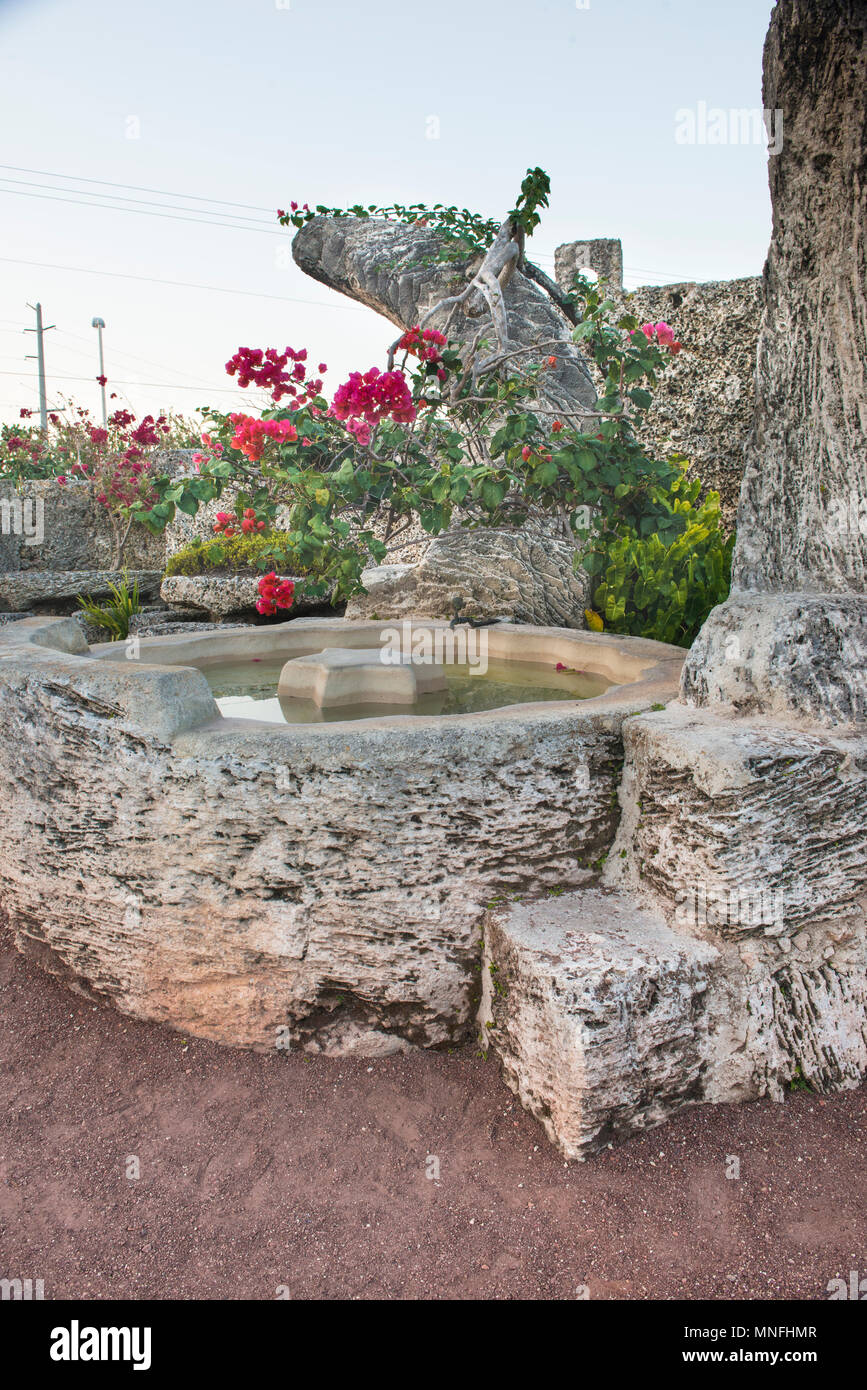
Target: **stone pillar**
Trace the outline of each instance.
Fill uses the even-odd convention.
[[[623,261],[621,240],[611,238],[598,238],[584,241],[576,241],[564,244],[555,249],[555,279],[561,288],[568,291],[576,271],[590,269],[613,291],[621,291],[623,286]]]
[[[867,719],[867,246],[867,143],[865,139],[865,92],[867,88],[867,8],[862,0],[779,0],[772,16],[764,54],[764,107],[782,121],[782,149],[768,158],[774,232],[764,272],[765,307],[758,345],[755,419],[747,450],[730,599],[710,615],[686,662],[681,696],[689,705],[730,705],[741,711],[793,716],[829,725]]]

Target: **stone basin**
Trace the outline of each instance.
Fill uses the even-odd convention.
[[[413,705],[424,695],[446,690],[447,686],[444,668],[441,664],[416,662],[410,654],[346,648],[329,648],[315,654],[292,658],[283,666],[278,683],[278,695],[309,700],[322,708],[375,704]]]
[[[0,894],[20,950],[76,989],[139,1018],[235,1046],[373,1056],[417,1046],[451,1046],[473,1035],[479,991],[481,922],[495,898],[569,892],[597,882],[618,827],[624,720],[675,698],[684,651],[655,642],[568,629],[500,623],[486,629],[490,659],[598,672],[610,685],[594,698],[531,702],[438,717],[383,705],[381,716],[307,724],[272,723],[222,716],[204,673],[210,662],[291,660],[335,648],[370,651],[383,646],[382,622],[300,618],[282,624],[140,638],[88,648],[75,619],[32,619],[0,627],[0,774],[5,811],[0,821]],[[415,619],[412,632],[443,633],[449,624]]]

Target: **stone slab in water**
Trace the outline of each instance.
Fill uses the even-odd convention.
[[[311,701],[321,708],[371,704],[412,705],[425,694],[447,690],[447,683],[444,668],[439,664],[415,662],[411,656],[398,654],[398,660],[385,660],[385,652],[363,649],[329,648],[319,653],[290,659],[282,667],[277,692],[282,696]]]

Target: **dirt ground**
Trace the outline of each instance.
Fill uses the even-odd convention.
[[[696,1108],[583,1164],[566,1164],[501,1081],[498,1065],[472,1048],[370,1061],[258,1055],[225,1049],[122,1018],[69,992],[15,953],[5,936],[0,945],[0,1103],[0,1277],[44,1279],[46,1298],[274,1299],[279,1288],[294,1299],[575,1299],[583,1292],[600,1299],[826,1299],[828,1280],[867,1270],[866,1087],[828,1098],[793,1092],[784,1103]],[[740,1159],[740,1178],[726,1178],[727,1155]]]

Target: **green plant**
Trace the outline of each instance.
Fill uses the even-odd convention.
[[[671,491],[676,514],[685,522],[683,531],[669,542],[655,532],[642,536],[631,530],[622,536],[594,543],[588,567],[600,578],[593,591],[593,601],[607,628],[616,633],[636,635],[682,646],[690,646],[711,609],[728,597],[734,536],[725,537],[719,526],[719,497],[712,492],[699,507],[693,504],[700,485],[697,480],[687,486],[686,499]]]
[[[109,589],[112,597],[110,602],[99,604],[89,596],[79,596],[78,603],[90,623],[109,632],[111,641],[125,640],[129,634],[129,624],[132,616],[141,611],[141,604],[138,580],[135,580],[130,590],[128,574],[125,570],[119,584],[109,583]]]
[[[287,572],[298,574],[300,566],[292,558],[292,549],[288,532],[273,531],[267,534],[239,535],[210,540],[197,539],[170,557],[166,566],[165,575],[198,575],[209,572],[252,573],[265,572],[277,566]]]

